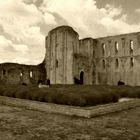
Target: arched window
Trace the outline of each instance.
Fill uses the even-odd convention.
[[[106,47],[105,43],[102,43],[102,55],[104,56],[105,55],[105,51]]]
[[[134,58],[131,58],[130,61],[130,67],[133,67],[134,65]]]
[[[119,66],[119,60],[117,58],[115,61],[115,67],[118,68]]]
[[[6,70],[3,70],[2,74],[3,73],[4,76],[6,74]]]
[[[102,64],[103,69],[105,69],[105,59],[104,61],[103,59]]]
[[[118,42],[115,42],[115,54],[118,54],[119,47]]]
[[[20,77],[24,76],[23,75],[22,71],[21,73],[20,71]]]
[[[58,67],[58,60],[56,58],[56,65],[55,63],[57,69]]]
[[[131,39],[130,41],[130,51],[129,49],[131,55],[132,54],[133,54],[134,43]]]
[[[34,77],[33,76],[33,71],[30,71],[30,78]]]
[[[21,78],[23,75],[23,71],[24,70],[20,69],[20,73],[19,74]]]
[[[93,58],[95,55],[95,50],[93,50]]]

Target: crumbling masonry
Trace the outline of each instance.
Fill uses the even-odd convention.
[[[78,33],[68,26],[60,26],[50,31],[47,36],[45,41],[46,53],[45,58],[42,64],[35,66],[23,65],[8,63],[4,63],[0,65],[0,70],[1,75],[0,76],[1,82],[6,83],[20,84],[23,83],[32,84],[36,84],[40,81],[44,81],[48,78],[52,84],[73,84],[98,85],[117,85],[118,81],[122,81],[127,85],[135,86],[140,85],[140,32],[120,35],[93,39],[94,38],[87,38],[79,40],[79,36]]]

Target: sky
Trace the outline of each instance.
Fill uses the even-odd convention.
[[[79,38],[89,37],[96,38],[105,36],[114,35],[133,32],[140,32],[140,0],[0,0],[0,63],[7,62],[14,62],[24,64],[30,64],[34,65],[38,64],[42,62],[45,56],[45,38],[50,30],[58,26],[67,25],[73,27],[75,31],[79,32]]]

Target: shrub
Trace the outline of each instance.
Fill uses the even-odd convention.
[[[118,93],[121,99],[122,96],[123,97],[136,98],[140,98],[140,87],[133,87],[127,86],[123,86],[123,87],[116,90],[116,93]]]
[[[6,89],[6,87],[4,86],[0,86],[0,95],[3,96],[4,96],[4,92]]]
[[[26,99],[26,95],[29,91],[30,90],[26,87],[22,87],[18,88],[18,89],[15,94],[15,97],[18,98],[22,99]]]
[[[91,106],[99,104],[104,104],[113,102],[117,102],[119,98],[124,97],[136,98],[140,98],[140,87],[120,86],[84,86],[78,85],[80,86],[70,85],[59,86],[61,85],[52,86],[51,88],[40,88],[33,86],[26,86],[20,85],[16,86],[12,85],[9,86],[5,85],[0,85],[0,95],[5,96],[14,97],[24,99],[34,100],[38,101],[45,102],[60,104],[75,106]]]
[[[15,93],[17,90],[18,89],[13,86],[10,86],[6,88],[5,89],[3,92],[3,96],[14,97],[15,97]]]

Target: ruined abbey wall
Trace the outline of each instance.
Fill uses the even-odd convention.
[[[75,52],[74,53],[74,61],[75,65],[74,70],[74,76],[79,79],[80,79],[80,75],[82,71],[84,74],[83,79],[84,77],[83,82],[83,84],[91,85],[91,84],[95,83],[95,71],[96,69],[94,59],[94,51],[95,51],[94,47],[96,44],[96,40],[94,40],[91,38],[84,38],[86,39],[79,40],[79,46],[77,50],[79,51]]]
[[[66,26],[62,26],[56,28],[49,32],[48,36],[46,38],[46,58],[45,56],[46,64],[46,70],[47,72],[46,79],[50,79],[51,83],[54,84],[75,84],[74,78],[75,79],[80,80],[80,73],[83,72],[84,74],[83,79],[84,83],[82,84],[92,84],[96,82],[95,79],[95,63],[93,63],[94,59],[94,45],[95,47],[97,41],[91,38],[87,38],[85,39],[79,40],[79,35],[70,27]]]
[[[19,84],[23,83],[32,84],[36,84],[40,81],[45,82],[48,78],[52,84],[73,84],[98,85],[117,85],[120,80],[126,84],[124,85],[130,85],[135,86],[140,85],[140,32],[121,35],[105,37],[93,39],[94,38],[89,38],[79,39],[78,33],[68,26],[60,26],[50,31],[47,36],[45,40],[45,44],[46,52],[44,61],[39,65],[34,66],[28,65],[23,65],[10,63],[6,63],[0,64],[0,82],[2,83]]]
[[[119,80],[123,81],[126,85],[140,85],[140,33],[133,33],[129,34],[115,36],[102,38],[97,39],[97,43],[95,51],[96,69],[97,80],[96,84],[102,84],[117,85],[117,84]]]
[[[87,38],[79,40],[79,36],[71,27],[67,26],[62,26],[56,28],[49,32],[48,37],[46,37],[46,68],[47,74],[46,78],[50,79],[52,84],[75,84],[75,79],[81,81],[81,73],[82,75],[82,84],[93,85],[91,84],[100,85],[117,85],[119,81],[123,82],[127,85],[140,85],[140,79],[139,81],[140,73],[139,75],[140,68],[140,64],[139,66],[140,60],[140,33],[133,33],[121,35],[106,37],[93,39],[91,38]]]
[[[0,64],[0,84],[23,84],[23,83],[28,85],[33,84],[38,84],[38,81],[41,80],[43,81],[45,76],[45,72],[43,67],[42,64],[41,64],[37,66],[29,65],[25,65],[13,63],[4,63]]]

